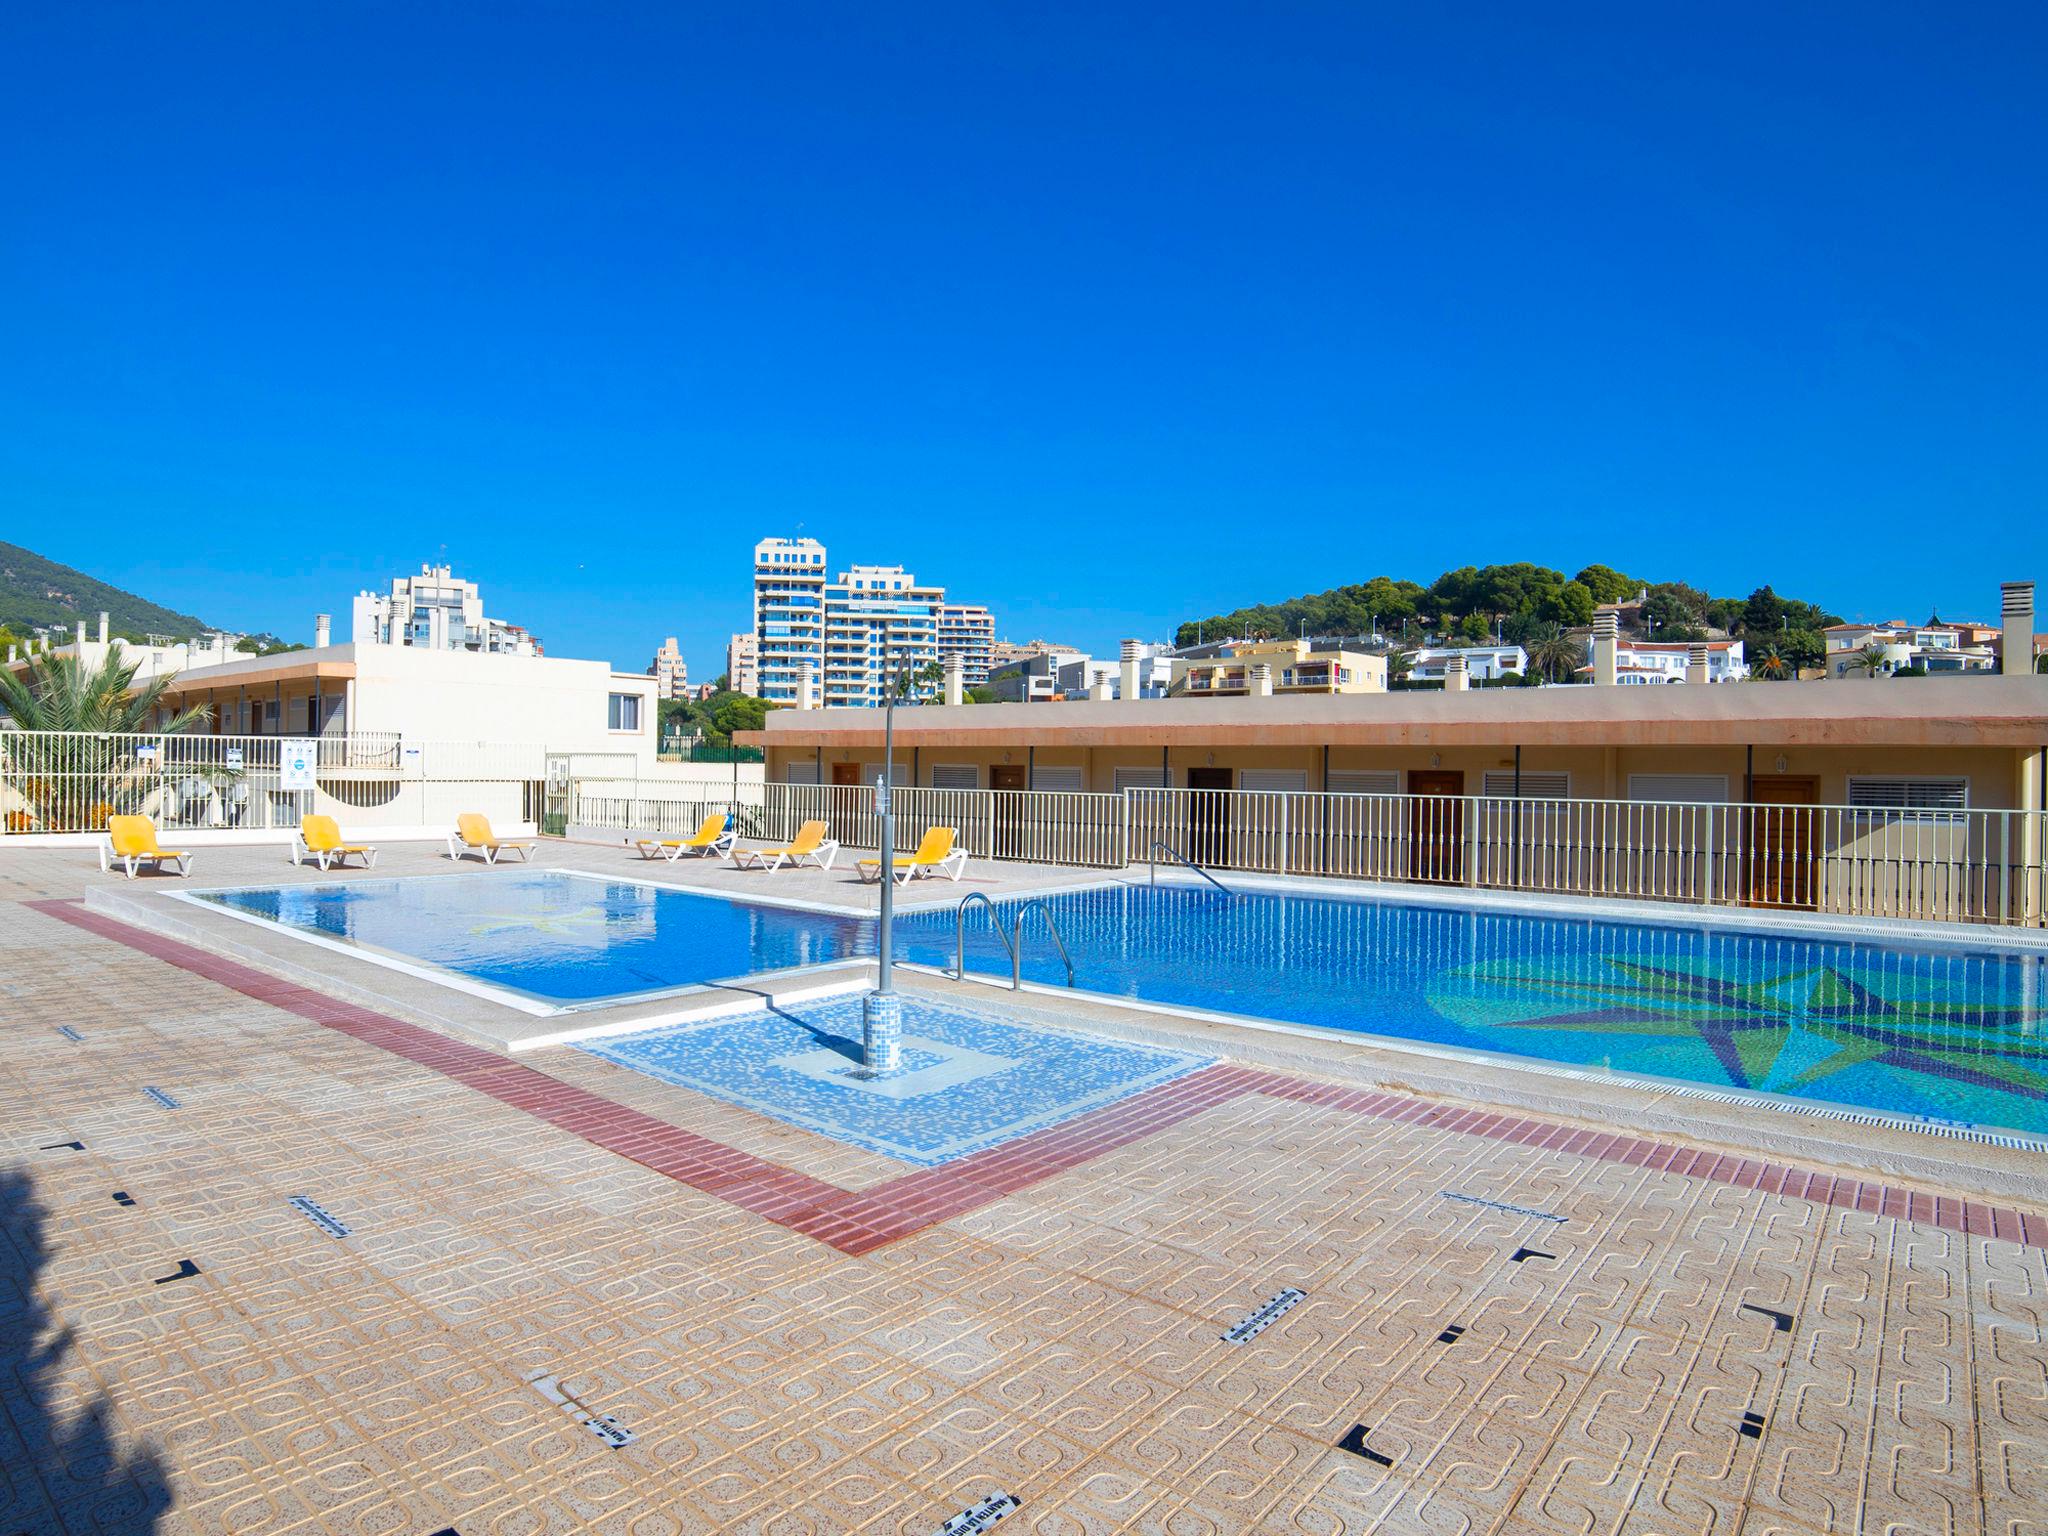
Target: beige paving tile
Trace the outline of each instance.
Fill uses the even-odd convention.
[[[14,905],[0,889],[8,1022],[0,1032],[0,1154],[42,1209],[32,1261],[0,1251],[0,1313],[71,1332],[37,1385],[38,1428],[19,1384],[0,1383],[0,1530],[36,1529],[56,1488],[67,1530],[118,1530],[149,1502],[123,1456],[161,1457],[177,1532],[490,1532],[933,1531],[945,1516],[997,1490],[1023,1500],[1003,1530],[1070,1532],[1973,1532],[2041,1536],[2048,1502],[2048,1255],[2009,1242],[1261,1096],[1244,1097],[857,1260],[632,1164],[434,1074]],[[844,1188],[875,1187],[901,1167],[569,1052],[532,1060],[565,1079]],[[638,1437],[614,1452],[523,1379],[545,1369]],[[96,1412],[111,1443],[31,1483],[16,1475]],[[1307,1297],[1256,1341],[1225,1345],[1221,1333],[1284,1284]],[[337,1242],[284,1203],[314,1197],[355,1229]],[[1448,1192],[1558,1213],[1557,1223],[1445,1198]],[[1337,1448],[1357,1422],[1391,1469]],[[198,1279],[153,1286],[184,1255],[202,1265]],[[180,1099],[166,1111],[140,1095],[149,1083]],[[1743,1303],[1789,1314],[1789,1334]],[[35,1150],[76,1135],[84,1154]]]

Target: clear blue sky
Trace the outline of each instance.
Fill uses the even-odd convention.
[[[751,542],[801,525],[842,559],[898,561],[998,610],[1000,631],[1104,646],[1196,614],[1370,577],[1526,557],[1572,570],[1592,560],[1738,593],[1765,581],[1855,615],[1992,614],[2000,578],[2048,575],[2048,89],[2048,9],[2038,5],[1117,5],[1020,6],[12,5],[0,25],[0,535],[219,622],[309,638],[311,613],[443,554],[553,650],[638,666],[673,631],[700,678],[720,671],[724,635],[747,622]]]

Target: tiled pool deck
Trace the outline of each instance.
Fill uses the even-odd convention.
[[[79,853],[0,856],[0,1123],[7,1288],[0,1289],[0,1530],[274,1532],[925,1531],[997,1491],[1020,1501],[1002,1531],[1995,1532],[2048,1530],[2048,1217],[2039,1205],[1986,1202],[1225,1061],[934,1167],[918,1167],[567,1048],[506,1056],[84,911],[72,899],[101,877]],[[199,867],[221,883],[271,877],[275,851],[218,852]],[[1306,1298],[1246,1343],[1221,1335],[1284,1286]],[[634,1438],[615,1450],[581,1421],[607,1415]],[[380,874],[430,868],[423,853],[394,849]]]

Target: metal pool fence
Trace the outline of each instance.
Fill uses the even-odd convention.
[[[1116,794],[897,787],[894,792],[899,852],[911,849],[928,825],[953,825],[974,857],[1110,869],[1161,860],[1160,846],[1210,869],[1866,916],[2040,926],[2048,909],[2048,812],[1229,790],[1132,789]],[[845,846],[872,850],[879,836],[873,787],[741,782],[711,776],[668,784],[578,779],[570,821],[589,827],[671,833],[693,831],[708,814],[734,812],[742,837],[783,840],[814,818]]]
[[[897,852],[909,852],[929,825],[953,826],[972,857],[1116,870],[1177,854],[1209,869],[1942,921],[2041,927],[2048,923],[2048,812],[1199,789],[1130,789],[1118,794],[896,787]],[[707,815],[733,813],[745,839],[784,842],[812,819],[848,848],[874,849],[880,828],[872,786],[763,783],[750,765],[643,768],[628,754],[555,754],[536,744],[415,741],[377,732],[311,737],[22,732],[0,727],[0,843],[13,836],[102,831],[110,814],[144,813],[163,827],[287,831],[307,812],[330,813],[349,825],[448,827],[465,810],[505,821],[678,835],[695,829]],[[281,768],[286,747],[311,749],[313,786],[287,786]]]
[[[0,841],[9,836],[102,831],[113,814],[143,814],[164,828],[289,831],[304,814],[327,813],[345,821],[386,826],[451,824],[458,813],[476,810],[508,823],[535,820],[545,771],[545,749],[513,744],[410,741],[385,732],[299,738],[199,734],[31,732],[0,728]],[[287,786],[281,769],[287,748],[309,747],[314,767],[312,787]]]

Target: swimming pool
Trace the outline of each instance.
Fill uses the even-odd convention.
[[[1087,991],[1175,1006],[1943,1121],[2048,1134],[2048,955],[1939,946],[1892,945],[1674,920],[1660,923],[1277,891],[1224,896],[1205,886],[1114,884],[1047,896]],[[548,1013],[633,1001],[756,974],[874,955],[875,923],[841,914],[726,899],[621,878],[541,870],[193,892],[186,897]],[[950,907],[897,918],[898,958],[941,968],[953,963],[954,915]],[[968,967],[1008,976],[1008,956],[979,912],[969,915]],[[1035,927],[1027,934],[1025,976],[1054,986],[1065,980],[1050,943]]]
[[[1084,989],[1157,1003],[1423,1042],[1946,1121],[2048,1133],[2048,961],[2038,954],[1900,947],[1673,921],[1665,925],[1277,892],[1223,896],[1206,885],[1100,887],[1042,898],[1056,916]],[[897,947],[907,960],[951,967],[955,919],[949,910],[898,918]],[[1009,959],[982,915],[969,914],[967,966],[1008,976]],[[1036,918],[1027,920],[1025,977],[1057,986],[1066,976]]]
[[[632,881],[536,870],[230,889],[180,895],[359,952],[372,959],[505,993],[532,1012],[556,1012],[650,998],[763,972],[828,963],[875,951],[873,923],[819,912],[740,902]]]

